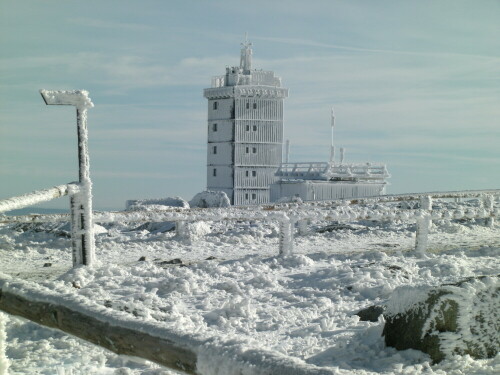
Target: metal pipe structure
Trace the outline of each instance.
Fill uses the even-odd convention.
[[[87,110],[93,107],[93,103],[88,96],[88,92],[83,90],[65,91],[55,91],[41,90],[40,92],[44,100],[47,105],[72,105],[76,106],[77,122],[78,148],[79,172],[79,180],[80,192],[72,196],[70,200],[71,210],[71,214],[73,261],[74,266],[82,264],[85,265],[91,265],[95,259],[95,242],[93,229],[92,210],[92,184],[90,179],[89,166],[88,138],[87,121]]]

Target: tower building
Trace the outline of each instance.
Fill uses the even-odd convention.
[[[208,101],[207,190],[225,191],[233,205],[249,205],[269,202],[270,186],[279,179],[275,174],[282,162],[283,128],[283,108],[284,98],[288,97],[288,89],[281,87],[281,79],[275,76],[274,72],[252,69],[252,44],[247,41],[242,43],[240,65],[235,67],[227,67],[225,75],[213,77],[211,88],[204,89],[204,96]]]

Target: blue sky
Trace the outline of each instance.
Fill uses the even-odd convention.
[[[329,107],[336,106],[335,144],[347,148],[347,161],[386,162],[392,175],[389,193],[492,188],[500,188],[500,1],[403,1],[173,1],[110,1],[1,0],[0,11],[0,199],[78,179],[74,108],[44,105],[38,89],[87,89],[96,107],[89,111],[91,177],[94,183],[94,206],[99,209],[121,209],[127,199],[179,196],[189,199],[206,186],[206,103],[201,90],[210,86],[211,76],[223,74],[226,65],[238,65],[240,45],[247,31],[254,47],[254,67],[275,71],[291,94],[285,103],[285,136],[291,140],[291,161],[326,161],[329,154]],[[67,200],[63,198],[44,206],[67,208]]]

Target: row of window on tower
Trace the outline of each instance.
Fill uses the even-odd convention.
[[[246,125],[245,130],[248,131],[252,130],[253,131],[257,131],[257,125],[249,126],[251,125]],[[213,123],[212,126],[212,130],[213,132],[217,132],[218,130],[218,125],[217,123]]]
[[[218,103],[219,102],[215,101],[213,103],[213,110],[217,110],[219,106],[218,107]],[[245,109],[250,109],[251,106],[250,105],[251,103],[247,102],[245,107],[247,108]],[[257,103],[252,103],[252,108],[255,109],[257,109]]]
[[[248,177],[257,177],[257,171],[255,170],[251,170],[253,171],[246,170],[245,172],[245,176]],[[217,175],[217,168],[213,168],[213,177],[216,177]]]
[[[257,152],[257,147],[248,147],[248,145],[245,149],[245,153],[249,154],[251,150],[251,153],[256,154]],[[212,154],[217,154],[217,146],[212,146]]]

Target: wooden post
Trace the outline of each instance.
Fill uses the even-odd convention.
[[[73,266],[82,265],[91,265],[95,259],[95,242],[93,229],[92,208],[92,183],[90,179],[89,164],[87,117],[87,110],[93,107],[93,104],[88,96],[88,92],[83,90],[67,91],[56,91],[40,90],[41,94],[44,100],[47,105],[73,105],[76,107],[77,123],[78,147],[79,173],[79,183],[80,191],[72,196],[70,201],[71,211],[71,228],[73,259]]]
[[[421,255],[425,254],[428,244],[428,236],[429,232],[432,222],[431,218],[432,204],[432,196],[422,196],[420,199],[420,208],[422,212],[422,216],[416,219],[416,237],[415,248],[416,252]]]

